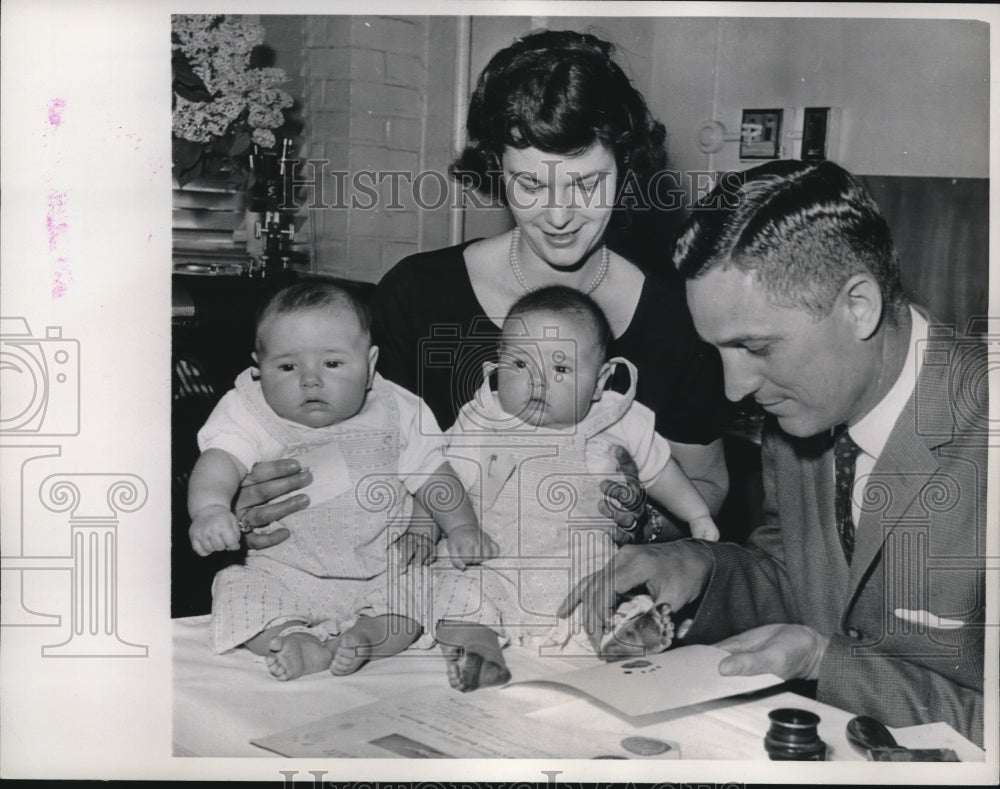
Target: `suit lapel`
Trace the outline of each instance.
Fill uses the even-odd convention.
[[[867,481],[862,500],[862,511],[856,531],[855,547],[849,575],[848,600],[852,602],[871,566],[876,560],[887,537],[913,507],[915,498],[940,467],[931,449],[951,440],[951,432],[942,429],[943,423],[940,405],[947,401],[947,366],[925,365],[917,384],[892,430],[888,440]],[[916,515],[919,519],[926,512],[918,505]],[[937,428],[932,430],[920,429],[932,424]]]

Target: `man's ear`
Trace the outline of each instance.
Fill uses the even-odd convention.
[[[371,345],[369,352],[369,368],[367,385],[369,389],[372,385],[375,373],[376,364],[379,353],[379,348],[375,345]]]
[[[259,362],[258,355],[256,351],[253,351],[251,354],[252,359],[254,363],[254,365],[259,367]]]
[[[594,390],[590,401],[595,402],[600,399],[607,385],[609,379],[615,368],[615,363],[606,360],[603,364],[599,372]]]
[[[875,333],[881,321],[883,306],[883,299],[879,285],[872,274],[866,272],[853,275],[843,286],[841,293],[856,339],[867,340]]]

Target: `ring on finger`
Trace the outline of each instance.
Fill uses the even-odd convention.
[[[237,523],[240,533],[245,534],[252,532],[254,527],[248,522],[248,512],[244,512],[240,517]]]

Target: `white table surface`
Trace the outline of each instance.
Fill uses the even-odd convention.
[[[409,650],[394,657],[373,661],[349,677],[333,677],[327,671],[283,683],[272,678],[263,660],[243,648],[217,657],[208,648],[208,616],[174,620],[173,735],[175,756],[239,757],[274,757],[249,741],[426,686],[439,686],[443,692],[454,693],[447,683],[443,660],[437,650]],[[593,730],[672,741],[678,745],[682,759],[725,760],[768,760],[762,741],[769,724],[768,711],[781,707],[798,707],[820,715],[819,734],[827,745],[829,761],[864,761],[845,739],[845,727],[853,714],[778,688],[635,718],[627,717],[581,694],[549,685],[518,685],[474,691],[478,694],[498,693],[519,701],[529,718],[563,728]],[[983,759],[982,752],[941,723],[893,730],[901,745],[956,748],[963,760]],[[515,681],[552,671],[586,667],[582,659],[539,658],[530,649],[511,647],[504,651]]]

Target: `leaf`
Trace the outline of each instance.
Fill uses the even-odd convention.
[[[201,176],[204,169],[204,163],[205,145],[174,136],[172,148],[173,162],[173,174],[181,187],[192,180]]]
[[[174,50],[172,57],[173,91],[182,97],[193,102],[202,102],[211,101],[213,97],[201,77],[194,71],[185,55],[179,50]]]
[[[208,93],[207,89],[193,89],[181,83],[175,81],[173,88],[173,92],[177,95],[193,103],[206,103],[211,101],[213,97]]]
[[[184,169],[188,169],[201,159],[204,151],[204,144],[195,142],[174,136],[173,139],[172,152],[174,165],[179,166]]]
[[[236,136],[229,149],[229,155],[234,157],[243,155],[247,152],[251,144],[251,135],[244,131],[240,131]]]
[[[200,177],[203,173],[203,164],[201,159],[198,159],[191,167],[185,167],[175,162],[173,169],[173,174],[178,183],[181,188],[188,183]]]

